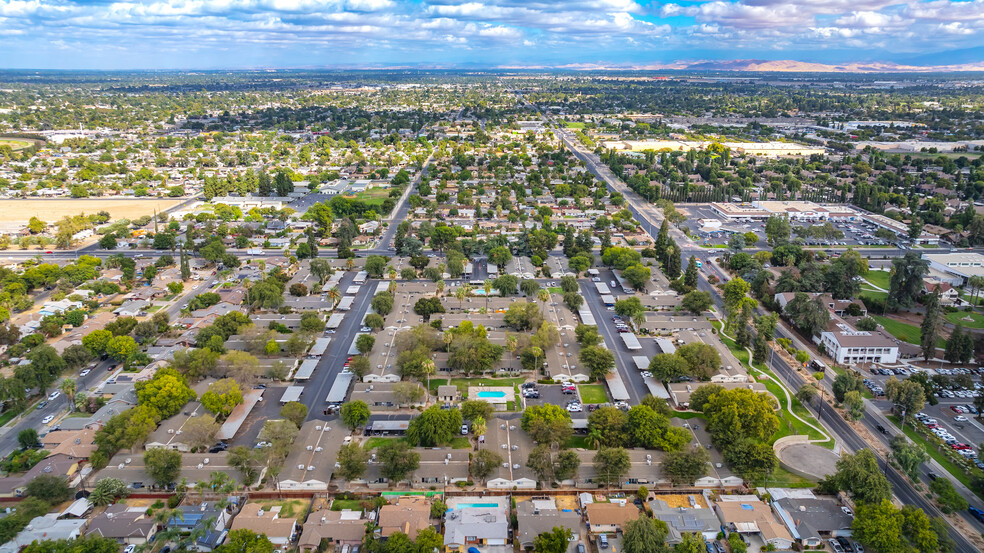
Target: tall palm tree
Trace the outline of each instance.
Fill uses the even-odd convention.
[[[603,441],[603,436],[601,432],[598,428],[595,428],[590,431],[586,437],[588,443],[592,449],[598,449],[601,445]]]
[[[66,395],[69,400],[70,411],[74,410],[75,405],[74,400],[77,389],[76,380],[69,378],[65,378],[59,386],[60,391]]]
[[[486,312],[488,311],[488,307],[489,297],[491,293],[492,287],[493,285],[491,279],[486,279],[483,284],[485,294],[486,304]]]
[[[450,347],[454,340],[454,332],[449,329],[444,332],[443,336],[443,340],[447,347],[448,352],[450,352]]]
[[[436,284],[437,296],[438,296],[442,295],[445,289],[446,285],[445,281],[442,279],[443,280],[439,280]]]
[[[326,295],[328,299],[332,301],[332,310],[339,300],[341,296],[340,289],[336,286],[326,291]]]
[[[354,268],[355,264],[354,260],[350,258],[346,260],[346,270],[350,271]]]

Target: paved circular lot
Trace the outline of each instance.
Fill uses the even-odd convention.
[[[819,479],[836,472],[836,463],[840,458],[833,451],[820,446],[806,443],[792,444],[782,448],[777,455],[784,464],[806,474],[809,474]]]

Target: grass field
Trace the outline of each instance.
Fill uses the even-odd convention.
[[[28,147],[32,144],[30,141],[18,139],[10,138],[0,138],[0,146],[9,146],[12,150],[17,151]]]
[[[471,449],[471,443],[469,438],[461,436],[452,439],[451,444],[452,449]]]
[[[565,445],[565,448],[571,449],[575,448],[588,449],[592,449],[588,443],[586,436],[572,436]]]
[[[890,273],[887,271],[869,270],[867,274],[863,278],[874,285],[885,290],[889,290],[890,286]]]
[[[280,506],[281,510],[279,514],[279,518],[296,518],[299,523],[303,523],[307,514],[307,510],[310,500],[261,500],[256,502],[263,506],[264,510],[268,510],[273,507]]]
[[[608,398],[603,385],[595,384],[583,384],[578,386],[582,402],[586,404],[598,404],[608,402]]]
[[[565,124],[566,128],[577,129],[583,129],[586,125],[582,122],[573,122],[565,121]]]
[[[960,311],[958,312],[948,313],[944,316],[950,323],[962,325],[965,328],[972,328],[979,329],[984,328],[984,315],[974,312],[966,312]],[[964,320],[968,317],[973,320]]]
[[[885,330],[897,338],[911,344],[920,345],[921,339],[921,331],[919,327],[891,319],[883,316],[875,315],[870,316],[885,328]],[[940,348],[945,348],[945,343],[943,339],[939,338],[936,345]]]
[[[371,437],[366,440],[363,445],[367,449],[371,450],[382,446],[391,441],[402,440],[402,438]]]
[[[343,197],[352,198],[362,201],[368,204],[378,206],[382,205],[384,200],[389,197],[390,189],[382,188],[374,188],[351,195],[347,194]]]
[[[33,215],[48,223],[53,223],[65,216],[75,216],[83,213],[92,214],[102,211],[107,211],[113,219],[127,218],[134,219],[146,215],[152,215],[155,209],[160,212],[180,203],[183,200],[159,199],[120,199],[82,198],[80,199],[20,199],[0,200],[0,222],[27,222]]]
[[[335,499],[332,503],[331,511],[354,510],[362,510],[362,500],[351,499],[349,500],[339,499]]]

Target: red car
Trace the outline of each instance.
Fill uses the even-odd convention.
[[[44,252],[47,254],[52,254],[53,252],[54,251],[49,251],[51,250]]]

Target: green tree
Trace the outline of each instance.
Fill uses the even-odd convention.
[[[534,551],[537,553],[566,553],[569,542],[573,535],[572,531],[565,527],[554,526],[551,531],[539,534],[534,539]]]
[[[101,355],[106,352],[106,349],[109,342],[113,337],[112,331],[100,329],[91,332],[82,338],[82,345],[97,356]]]
[[[72,497],[73,492],[64,476],[53,474],[42,474],[33,478],[27,485],[25,489],[25,494],[29,497],[33,497],[42,500],[51,504],[58,504],[66,501]]]
[[[212,383],[200,399],[201,404],[211,412],[223,417],[228,416],[235,407],[244,401],[241,389],[238,383],[233,378],[225,378]]]
[[[484,481],[487,477],[494,473],[503,462],[501,455],[494,451],[489,449],[480,449],[478,452],[474,453],[471,460],[469,469],[471,475],[477,479]]]
[[[542,444],[557,445],[565,443],[570,437],[572,433],[572,423],[569,413],[561,407],[553,404],[531,405],[525,409],[521,419],[521,428],[536,442]]]
[[[834,380],[832,388],[835,399],[838,403],[842,403],[846,396],[847,392],[854,391],[860,392],[864,389],[863,378],[857,373],[853,371],[846,371],[837,375]]]
[[[377,455],[381,464],[380,471],[381,475],[391,481],[396,482],[404,480],[406,476],[419,468],[420,454],[412,450],[404,440],[392,440],[377,449]]]
[[[367,403],[361,400],[355,400],[343,404],[341,408],[341,419],[346,426],[353,430],[366,424],[369,421],[370,411]]]
[[[628,415],[623,411],[614,407],[600,407],[588,415],[588,424],[589,430],[598,432],[600,444],[606,447],[610,447],[625,446],[628,442],[627,423],[628,425]]]
[[[949,514],[953,512],[960,512],[966,510],[968,506],[967,500],[957,492],[953,485],[948,478],[942,477],[932,481],[929,485],[930,490],[937,496],[937,501],[945,514]]]
[[[721,364],[720,356],[714,347],[708,344],[700,343],[690,343],[679,347],[675,353],[687,361],[690,374],[705,381],[718,371]]]
[[[893,376],[888,379],[885,384],[885,393],[888,400],[892,401],[893,405],[893,411],[901,416],[908,418],[922,409],[925,404],[925,390],[922,385],[909,379],[899,381]]]
[[[699,269],[697,265],[696,257],[692,255],[689,259],[686,271],[684,275],[684,284],[689,288],[696,288],[699,280]]]
[[[890,484],[878,465],[877,459],[871,450],[863,449],[853,455],[847,454],[843,455],[837,463],[837,472],[826,479],[821,485],[825,489],[829,489],[847,492],[855,501],[870,504],[878,504],[891,498],[892,493]]]
[[[340,466],[336,475],[346,481],[351,481],[362,477],[365,473],[368,467],[368,463],[371,453],[360,444],[353,442],[341,446],[337,457],[337,461]]]
[[[709,292],[699,291],[695,290],[687,293],[683,298],[681,304],[683,308],[695,314],[700,314],[709,309],[712,304],[712,300]]]
[[[145,472],[159,485],[163,486],[173,484],[177,480],[182,464],[182,456],[181,452],[164,448],[154,448],[146,451],[144,455]]]
[[[906,308],[911,307],[924,288],[923,279],[929,268],[929,261],[921,258],[921,254],[916,251],[907,251],[903,257],[893,259],[889,293],[887,303],[888,309]]]
[[[360,354],[366,355],[372,350],[375,343],[375,337],[370,334],[359,334],[356,340],[356,347]]]
[[[845,394],[844,404],[846,411],[846,415],[848,419],[855,422],[863,419],[865,412],[865,406],[863,398],[860,392],[851,390]]]
[[[457,409],[442,409],[439,405],[434,405],[422,412],[410,422],[406,435],[407,441],[411,444],[426,447],[434,447],[449,444],[454,436],[457,435],[462,423],[461,412]]]
[[[919,477],[919,466],[928,459],[928,455],[923,447],[908,440],[904,434],[896,434],[890,442],[892,459],[898,463],[900,469],[914,481],[917,481]]]
[[[640,517],[625,524],[621,550],[625,553],[667,553],[671,550],[666,544],[668,529],[666,523],[657,519],[646,517]]]
[[[943,315],[940,303],[939,289],[937,291],[924,297],[923,301],[926,309],[921,326],[921,338],[920,343],[924,361],[928,361],[936,356],[936,344],[943,321]]]
[[[595,380],[601,380],[607,376],[615,367],[615,360],[614,355],[609,349],[599,346],[587,346],[580,349],[579,356],[580,362],[589,369],[591,378]]]
[[[664,457],[662,467],[662,473],[676,485],[692,485],[699,479],[707,475],[710,461],[710,456],[706,449],[696,445],[688,449],[668,452]]]
[[[602,447],[596,454],[593,459],[597,480],[600,484],[611,485],[613,484],[618,485],[621,479],[628,471],[631,465],[630,459],[625,449],[621,448],[608,448]]]
[[[280,416],[292,422],[300,428],[307,417],[308,413],[308,407],[300,402],[294,401],[288,402],[281,408]]]
[[[24,449],[32,449],[39,446],[39,436],[37,431],[32,428],[26,428],[18,432],[17,439],[20,446]]]
[[[125,362],[130,360],[140,349],[133,338],[129,336],[115,336],[107,342],[104,352],[116,361]]]
[[[105,477],[98,480],[88,499],[96,506],[105,506],[114,503],[119,499],[125,498],[129,495],[130,490],[126,483],[121,479],[110,477]]]
[[[162,368],[157,371],[151,380],[136,383],[135,387],[138,401],[140,405],[150,407],[158,413],[160,418],[168,418],[178,413],[187,402],[195,399],[196,394],[187,384],[183,376],[172,368]]]
[[[766,440],[779,429],[779,421],[774,411],[774,400],[768,394],[755,392],[749,389],[739,388],[731,390],[722,390],[710,397],[703,410],[707,423],[707,428],[716,444],[723,445],[736,443],[744,439]]]
[[[222,545],[215,549],[215,553],[273,553],[274,546],[265,534],[258,534],[248,529],[244,529],[231,530]]]

